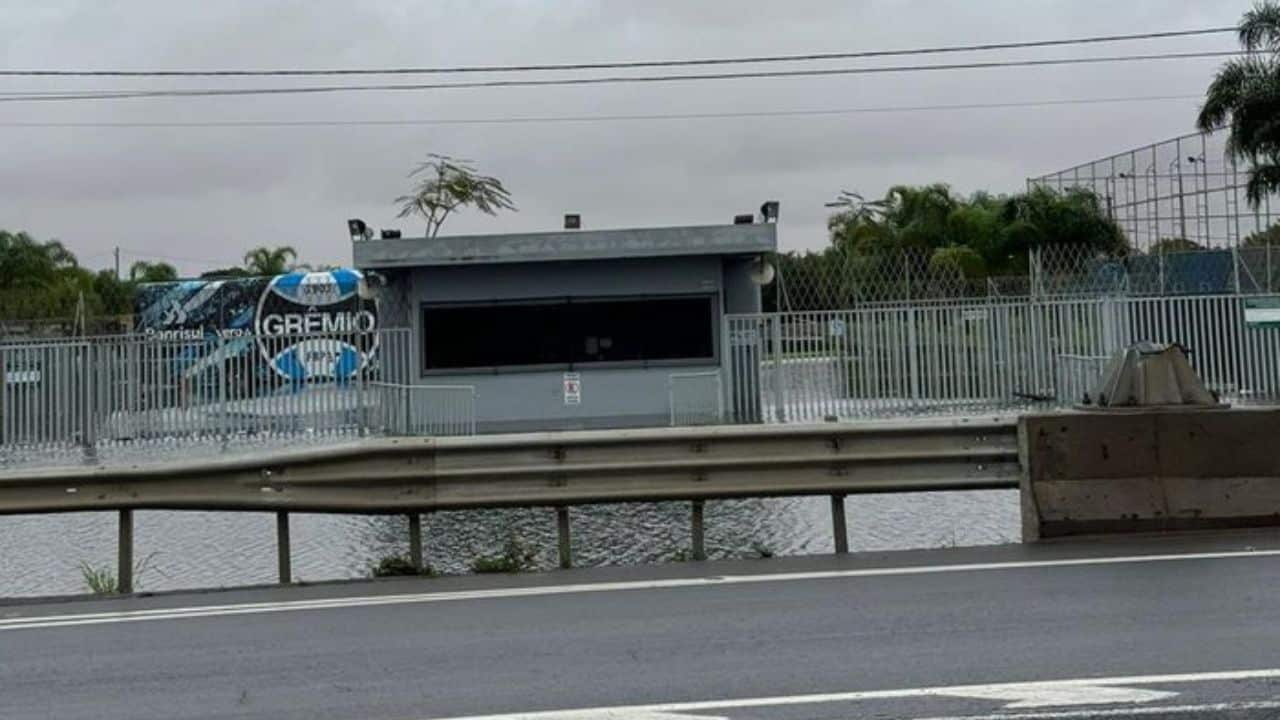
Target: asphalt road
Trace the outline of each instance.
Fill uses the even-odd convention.
[[[944,718],[1280,718],[1280,533],[1262,533],[1096,542],[573,571],[524,576],[447,578],[160,596],[132,599],[0,605],[0,718],[128,718],[416,719],[573,710],[544,717],[819,719],[877,717]]]

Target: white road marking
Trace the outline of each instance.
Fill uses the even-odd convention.
[[[1055,707],[1079,705],[1124,704],[1146,703],[1175,697],[1178,693],[1165,691],[1093,685],[1089,684],[1068,685],[1029,683],[973,689],[958,693],[964,697],[1008,702],[1004,709]]]
[[[1280,556],[1280,549],[1220,552],[1123,556],[880,568],[765,574],[754,574],[524,587],[461,591],[345,597],[305,600],[199,606],[60,615],[0,617],[0,631],[26,630],[159,620],[183,619],[344,608],[508,598],[534,597],[583,593],[707,587],[725,585],[922,575],[952,573],[1208,560],[1265,558]]]
[[[1123,719],[1153,716],[1162,718],[1178,715],[1258,710],[1280,710],[1280,701],[1257,701],[1255,702],[1235,702],[1192,705],[1186,705],[1120,708],[1023,713],[1010,714],[1006,713],[954,716],[938,716],[927,718],[919,718],[916,720],[1095,720],[1103,718],[1119,718]]]
[[[1054,690],[1120,688],[1124,686],[1153,684],[1172,685],[1200,682],[1225,682],[1280,678],[1280,669],[1256,670],[1078,679],[1015,683],[880,690],[674,703],[474,716],[448,718],[443,720],[584,720],[602,718],[617,720],[636,720],[698,712],[756,708],[934,697],[989,697],[996,694],[1004,694],[1008,697],[1029,698]],[[937,718],[932,720],[981,720],[991,718],[995,720],[1039,718],[1050,720],[1098,716],[1110,711],[1092,710],[1085,714],[1000,714],[962,718]],[[1123,712],[1137,714],[1142,708],[1127,708]],[[1151,714],[1168,709],[1164,707],[1150,707]],[[1161,696],[1177,695],[1169,691]]]

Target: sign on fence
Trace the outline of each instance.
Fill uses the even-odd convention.
[[[567,406],[575,406],[581,404],[581,378],[580,373],[573,372],[563,374],[563,390],[564,404]]]
[[[1245,319],[1247,326],[1268,327],[1280,326],[1280,298],[1269,297],[1245,298]]]

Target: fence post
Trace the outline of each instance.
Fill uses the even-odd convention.
[[[558,544],[559,564],[562,569],[568,569],[572,568],[571,536],[568,506],[559,506],[556,508],[557,516]]]
[[[776,315],[768,319],[771,327],[771,339],[774,370],[774,384],[775,412],[776,422],[783,423],[787,422],[786,399],[786,392],[784,387],[783,366],[783,342],[780,315]]]
[[[227,389],[227,358],[225,354],[225,346],[226,340],[224,334],[219,330],[217,334],[218,343],[217,347],[219,387],[219,411],[218,430],[224,448],[229,440],[230,432],[228,426]]]
[[[704,515],[704,500],[698,499],[691,502],[691,533],[692,559],[696,561],[702,561],[706,559],[705,548]]]
[[[907,342],[909,383],[912,400],[918,401],[920,397],[920,370],[919,355],[920,349],[917,336],[917,310],[912,306],[907,312]]]
[[[79,354],[82,367],[80,372],[82,385],[77,394],[81,400],[80,407],[81,439],[87,456],[92,457],[96,440],[96,428],[95,424],[97,376],[99,363],[95,361],[94,355],[96,346],[92,343],[84,343]]]
[[[123,509],[119,511],[118,532],[117,591],[121,594],[128,594],[133,592],[133,511],[129,509]]]
[[[287,511],[277,511],[277,542],[278,564],[278,579],[280,584],[289,584],[291,580],[291,555],[290,542],[289,515]]]
[[[845,509],[845,494],[832,494],[830,497],[835,554],[847,554],[849,550]]]
[[[415,570],[421,573],[424,567],[423,556],[421,514],[415,512],[408,515],[409,523],[409,535],[410,555],[411,563]]]
[[[732,342],[729,315],[725,313],[720,313],[720,361],[722,377],[727,378],[730,384],[730,392],[732,392],[732,385],[734,377],[733,358],[734,347]],[[725,391],[722,384],[720,392],[721,414],[721,422],[723,423],[726,417],[725,412]],[[736,420],[736,413],[733,414]]]

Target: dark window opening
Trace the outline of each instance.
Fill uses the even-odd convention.
[[[475,305],[424,306],[423,311],[423,353],[425,370],[596,363],[714,359],[714,321],[712,296],[660,297],[637,299],[558,299]]]

